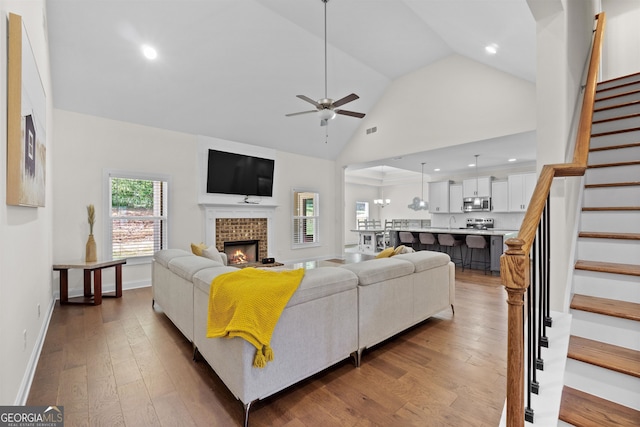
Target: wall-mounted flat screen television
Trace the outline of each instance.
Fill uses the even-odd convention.
[[[251,196],[260,196],[271,197],[273,188],[274,160],[215,150],[210,149],[208,153],[207,178],[207,193],[215,193]]]

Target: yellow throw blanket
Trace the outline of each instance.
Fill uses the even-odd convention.
[[[261,368],[265,366],[267,361],[273,360],[273,353],[270,347],[270,341],[277,322],[287,303],[299,285],[304,275],[304,269],[281,271],[270,271],[253,268],[245,268],[240,270],[219,275],[211,281],[207,330],[207,338],[224,337],[228,338],[239,337],[244,339],[255,346],[257,350],[252,366]]]

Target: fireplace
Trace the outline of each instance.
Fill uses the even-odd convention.
[[[267,206],[236,203],[232,205],[210,205],[205,207],[205,232],[204,241],[209,246],[215,246],[220,252],[224,252],[224,243],[228,242],[254,240],[258,241],[258,253],[256,262],[268,257],[275,257],[273,250],[276,245],[277,237],[273,231],[273,217],[275,213],[275,206]]]
[[[257,262],[258,258],[258,254],[259,240],[245,240],[243,241],[224,241],[224,252],[227,256],[229,265],[233,265],[251,263]]]

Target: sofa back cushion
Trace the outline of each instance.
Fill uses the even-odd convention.
[[[450,256],[444,253],[428,251],[416,251],[418,252],[396,255],[395,259],[401,259],[406,260],[414,264],[415,271],[419,272],[447,265],[450,261]]]
[[[211,267],[222,266],[224,264],[199,256],[192,255],[190,256],[173,258],[168,264],[168,268],[177,275],[188,281],[191,281],[194,274],[200,270]]]
[[[415,271],[414,264],[406,260],[400,259],[396,255],[392,258],[387,258],[373,259],[357,263],[343,265],[339,267],[350,270],[358,276],[358,285],[364,286],[411,274]]]
[[[159,250],[154,253],[154,260],[164,266],[168,268],[168,262],[177,257],[191,256],[192,254],[190,252],[180,249],[165,249],[163,250]]]

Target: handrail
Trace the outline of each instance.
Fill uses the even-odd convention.
[[[542,169],[518,234],[517,238],[508,239],[505,243],[508,247],[500,261],[500,271],[503,284],[507,291],[508,315],[507,382],[506,424],[509,427],[522,427],[525,422],[524,397],[524,339],[522,310],[524,301],[524,295],[530,283],[530,253],[543,212],[549,196],[553,177],[583,176],[586,169],[588,156],[596,88],[602,47],[602,41],[606,20],[605,13],[601,12],[595,17],[597,21],[591,54],[576,141],[572,163],[545,165]]]

